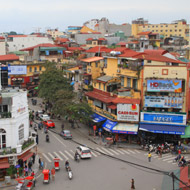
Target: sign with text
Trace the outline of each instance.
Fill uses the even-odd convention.
[[[177,114],[161,113],[141,112],[141,122],[153,123],[168,124],[182,125],[186,125],[186,114]]]
[[[182,91],[182,80],[147,80],[147,91],[150,92],[170,92],[181,93]]]
[[[23,75],[27,74],[27,66],[8,66],[8,74],[11,75],[22,75],[25,74]]]
[[[167,108],[181,108],[182,110],[183,102],[183,98],[181,97],[176,97],[160,96],[145,96],[145,107],[150,107]]]
[[[117,104],[117,120],[124,121],[139,121],[139,105],[137,104]]]

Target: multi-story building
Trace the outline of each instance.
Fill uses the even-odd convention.
[[[63,36],[66,34],[64,32],[60,31],[57,29],[49,29],[45,32],[53,38],[56,39],[58,37]]]
[[[29,117],[27,97],[27,92],[19,89],[14,89],[9,88],[2,90],[0,88],[0,178],[2,179],[6,174],[6,168],[9,168],[11,164],[15,166],[19,163],[22,165],[23,162],[30,158],[33,154],[30,150],[36,146],[36,139],[33,139],[29,134]]]
[[[142,19],[139,19],[132,21],[132,35],[135,36],[139,33],[149,31],[149,32],[158,33],[166,38],[167,37],[176,36],[183,37],[184,39],[189,41],[189,24],[187,24],[186,20],[182,19],[183,20],[178,20],[171,23],[150,24],[148,22],[141,18]]]
[[[5,38],[2,36],[0,36],[0,55],[5,55],[6,53],[6,45]]]
[[[95,30],[95,25],[99,23],[99,19],[92,19],[90,20],[85,22],[83,25],[88,27],[89,28],[93,30]]]
[[[104,38],[97,38],[99,39],[93,38],[90,38],[86,39],[86,45],[89,49],[89,47],[102,46],[107,46],[107,40]]]

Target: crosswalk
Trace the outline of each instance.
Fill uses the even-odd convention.
[[[97,147],[93,149],[92,153],[92,157],[96,157],[101,156],[101,153],[106,154],[111,156],[126,155],[131,155],[140,154],[141,152],[137,150],[123,149],[120,148],[116,149],[107,148],[101,147]],[[42,153],[43,158],[46,160],[46,161],[51,163],[55,157],[59,158],[61,161],[68,160],[73,160],[74,158],[75,151],[71,150],[65,150],[63,151],[52,152]]]
[[[178,155],[173,155],[169,153],[167,154],[162,154],[161,158],[160,155],[159,155],[155,153],[151,153],[153,159],[157,159],[162,161],[165,162],[170,163],[175,165],[178,163],[174,160],[177,156]],[[190,158],[186,155],[185,154],[185,159],[187,160]],[[146,156],[148,156],[148,153],[143,154]]]

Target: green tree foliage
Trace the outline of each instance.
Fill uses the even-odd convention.
[[[46,67],[46,71],[41,74],[40,77],[39,92],[39,96],[44,98],[50,101],[50,102],[54,102],[55,97],[55,93],[60,90],[71,90],[71,87],[66,78],[64,78],[62,71],[61,71],[56,68],[54,63],[47,63]]]

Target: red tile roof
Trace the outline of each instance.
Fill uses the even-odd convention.
[[[101,57],[91,57],[89,58],[81,59],[81,61],[88,63],[96,61],[103,60],[105,58]]]
[[[115,104],[121,103],[130,104],[140,104],[140,99],[126,98],[120,98],[119,97],[115,98],[112,102]]]
[[[131,42],[127,42],[127,44],[139,44],[139,41],[129,41]]]
[[[90,38],[86,39],[86,41],[92,41],[93,39],[94,38]]]
[[[118,51],[122,53],[123,52],[129,48],[123,47],[117,47],[112,50],[113,51]]]
[[[162,49],[155,50],[149,49],[148,49],[143,52],[149,55],[164,55],[165,53],[169,53],[167,52],[169,51]]]
[[[8,54],[6,55],[0,55],[0,61],[12,61],[19,60],[19,57],[14,54]]]
[[[111,96],[110,93],[106,92],[96,89],[92,90],[94,91],[90,91],[86,93],[85,94],[85,95],[90,97],[96,99],[105,103],[111,103],[112,101],[115,97]]]
[[[55,41],[63,43],[71,41],[67,38],[59,38],[57,37]]]
[[[118,108],[117,107],[116,105],[111,105],[109,106],[108,107],[108,108],[113,109],[113,110]]]
[[[148,35],[152,33],[153,32],[147,31],[145,32],[141,32],[136,35]]]
[[[106,47],[102,46],[96,46],[92,48],[91,48],[88,50],[85,51],[88,53],[94,53],[101,52],[99,53],[103,52],[108,53],[111,51],[112,51],[112,50]]]
[[[123,54],[122,54],[117,57],[133,57],[144,54],[145,53],[139,52],[137,52],[128,48],[127,47]]]
[[[14,37],[12,38],[17,37],[27,37],[29,35],[8,35],[8,37]]]
[[[102,41],[108,41],[104,38],[100,38],[97,40]]]
[[[86,50],[80,47],[68,47],[68,51],[78,51],[76,50],[80,51],[84,51]]]
[[[115,45],[122,46],[123,46],[127,44],[127,42],[120,42]]]
[[[35,48],[40,47],[60,47],[60,46],[48,43],[44,43],[46,44],[39,44],[35,46],[30,47],[19,50],[21,51],[31,51]]]

